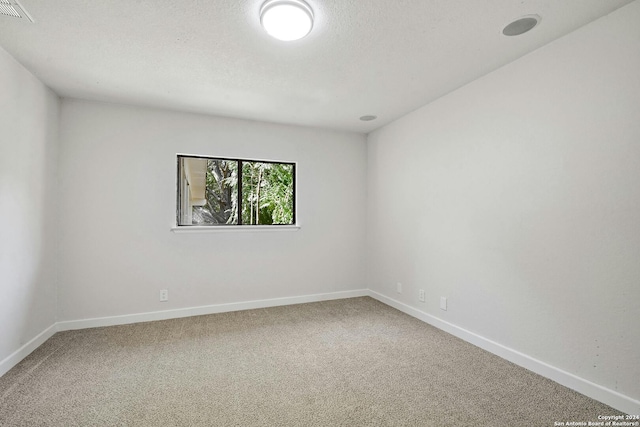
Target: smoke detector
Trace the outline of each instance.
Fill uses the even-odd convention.
[[[3,15],[16,18],[25,18],[33,24],[34,20],[31,16],[17,0],[0,0],[0,15]]]

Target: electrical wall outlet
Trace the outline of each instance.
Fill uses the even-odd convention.
[[[161,302],[165,302],[168,301],[168,290],[160,290],[160,300]]]
[[[420,289],[418,295],[418,297],[419,301],[424,302],[425,302],[425,291],[424,289]]]
[[[402,293],[402,283],[398,282],[396,285],[397,293]]]
[[[441,297],[440,300],[440,308],[445,311],[447,310],[447,298],[445,297]]]

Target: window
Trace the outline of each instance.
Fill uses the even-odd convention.
[[[274,225],[295,225],[295,164],[269,161],[188,156],[178,155],[177,226]]]

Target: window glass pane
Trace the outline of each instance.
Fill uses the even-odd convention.
[[[193,225],[232,224],[237,224],[237,196],[238,192],[237,183],[237,172],[238,164],[236,161],[213,159],[208,159],[206,170],[206,183],[205,198],[202,205],[193,207]]]
[[[242,161],[242,224],[249,225],[294,224],[294,194],[293,177],[294,173],[292,164]]]
[[[237,186],[238,166],[237,160],[212,159],[193,157],[179,157],[178,216],[178,225],[204,225],[237,224],[237,198],[238,190]]]

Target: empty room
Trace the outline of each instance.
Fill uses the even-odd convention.
[[[382,1],[324,0],[96,1],[0,0],[0,426],[640,426],[640,0],[422,0]]]

